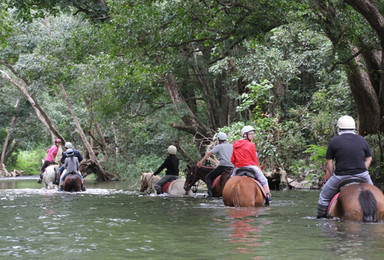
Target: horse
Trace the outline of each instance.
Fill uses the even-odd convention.
[[[189,191],[194,184],[199,180],[203,180],[205,183],[206,176],[215,168],[211,167],[199,167],[195,165],[190,166],[188,164],[186,170],[185,168],[186,175],[186,179],[184,185],[184,190]],[[224,187],[230,176],[230,171],[225,171],[215,179],[212,186],[212,196],[215,197],[221,197],[222,195],[222,191]]]
[[[263,206],[265,200],[265,196],[264,191],[260,183],[259,183],[253,178],[246,176],[234,176],[229,179],[226,183],[223,190],[222,194],[223,200],[225,206],[242,207],[258,207]]]
[[[56,186],[54,184],[56,180],[58,173],[58,165],[49,165],[45,170],[43,174],[43,182],[45,186],[46,189],[52,189]]]
[[[350,221],[373,222],[384,221],[384,196],[382,191],[375,186],[367,183],[354,183],[345,185],[337,195],[332,199],[327,211],[327,217],[330,218],[337,217],[343,220]]]
[[[81,190],[82,182],[80,176],[74,173],[71,173],[67,175],[63,182],[63,190],[69,192],[78,192],[83,190]]]
[[[181,196],[185,195],[192,196],[192,191],[185,191],[184,188],[184,180],[182,179],[178,179],[171,182],[168,182],[163,185],[162,189],[163,193],[166,193],[171,196]],[[141,174],[140,183],[141,183],[140,192],[144,192],[144,191],[148,190],[148,193],[155,191],[154,184],[161,178],[158,176],[154,176],[151,172],[149,173],[143,173]]]

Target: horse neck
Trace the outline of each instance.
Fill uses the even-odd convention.
[[[197,175],[200,179],[205,180],[206,176],[214,169],[212,168],[202,166],[204,167],[199,167],[195,166],[197,167],[196,172]]]
[[[151,174],[147,176],[146,181],[147,182],[149,187],[155,186],[154,185],[159,179],[159,177],[157,176],[155,176]]]

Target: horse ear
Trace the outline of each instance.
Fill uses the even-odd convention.
[[[188,165],[187,163],[187,167],[190,171],[191,167],[189,164]]]

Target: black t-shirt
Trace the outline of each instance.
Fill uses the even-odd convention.
[[[154,176],[155,175],[159,174],[165,167],[167,169],[165,175],[174,175],[178,176],[179,174],[179,160],[177,156],[175,155],[169,155],[165,160],[161,166],[154,172]]]
[[[341,135],[336,136],[331,139],[328,146],[325,158],[335,160],[335,175],[351,175],[361,173],[367,170],[365,164],[365,158],[373,156],[369,146],[365,139],[361,136],[351,133],[346,133]]]

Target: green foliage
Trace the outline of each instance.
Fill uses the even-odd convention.
[[[40,169],[42,165],[42,159],[43,161],[46,155],[45,150],[40,149],[36,149],[32,151],[22,151],[18,153],[17,160],[15,165],[7,165],[8,172],[9,171],[13,171],[13,169],[21,170],[25,170],[25,173],[22,175],[35,175],[40,173]]]
[[[104,1],[94,0],[4,0],[9,6],[11,8],[15,8],[15,11],[18,18],[28,21],[32,21],[32,19],[40,18],[44,18],[49,14],[57,16],[62,12],[75,13],[84,13],[88,17],[97,20],[101,21],[107,19],[109,10],[107,6]]]
[[[272,96],[270,91],[274,86],[267,81],[269,80],[265,80],[259,84],[253,81],[245,87],[249,90],[241,95],[240,98],[239,106],[237,107],[237,111],[243,111],[251,109],[254,114],[258,115],[262,114],[264,105],[270,103]]]

